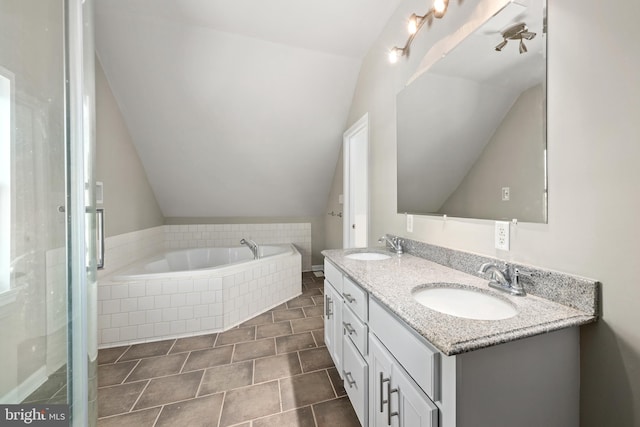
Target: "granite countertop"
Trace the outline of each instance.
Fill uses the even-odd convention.
[[[408,254],[397,255],[379,248],[354,250],[326,250],[321,253],[349,277],[421,335],[446,355],[453,355],[507,342],[564,328],[590,323],[596,319],[595,315],[553,301],[529,294],[523,297],[513,296],[489,287],[487,280]],[[427,308],[416,301],[411,294],[414,289],[432,285],[438,287],[437,283],[458,284],[462,287],[471,287],[509,301],[517,308],[518,314],[511,318],[493,321],[467,319],[449,315]],[[378,252],[390,255],[390,259],[371,261],[365,261],[349,259],[345,256],[355,252]]]

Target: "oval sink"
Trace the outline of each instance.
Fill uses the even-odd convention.
[[[389,259],[390,255],[374,252],[361,252],[359,253],[353,253],[345,256],[347,258],[357,260],[371,261]]]
[[[509,302],[497,297],[471,289],[465,288],[443,287],[435,287],[433,288],[422,288],[413,292],[414,299],[421,304],[431,309],[450,315],[469,319],[480,320],[500,320],[509,318],[515,316],[517,312],[516,308]]]

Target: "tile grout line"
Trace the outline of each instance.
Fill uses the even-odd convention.
[[[224,405],[226,401],[226,397],[227,391],[224,391],[223,394],[222,402],[218,419],[216,426],[217,427],[221,426],[220,425],[223,412],[224,408]]]
[[[312,403],[310,406],[311,409],[314,422],[314,427],[317,427],[318,425],[317,418],[315,413],[314,406]]]
[[[164,409],[165,405],[162,405],[159,412],[158,413],[152,425],[152,427],[155,427]]]
[[[179,375],[180,373],[184,373],[183,371],[185,367],[187,362],[189,359],[191,355],[192,351],[189,351],[179,371],[178,370]]]
[[[282,397],[281,380],[282,379],[279,379],[277,380],[278,384],[278,393],[280,409],[280,413],[284,412],[283,411],[283,405],[282,401],[283,401]]]
[[[130,377],[134,370],[138,367],[142,360],[143,359],[139,359],[133,367],[125,377],[120,383],[120,385],[125,384],[127,379]]]
[[[139,401],[142,396],[148,387],[151,381],[151,379],[149,379],[148,378],[147,383],[138,396],[130,408],[126,413],[130,413]]]
[[[133,345],[128,345],[128,346],[112,364],[118,363],[120,360],[132,346]]]
[[[192,398],[190,399],[194,399],[198,397],[199,397],[199,395],[204,378],[206,373],[206,369],[203,369],[201,378],[199,382],[198,386],[196,390],[195,396]]]
[[[329,378],[329,382],[333,390],[336,397],[337,398],[339,397],[337,393],[336,387],[334,385],[332,379],[331,381],[331,376],[329,375],[328,370],[330,368],[327,368],[326,371]]]

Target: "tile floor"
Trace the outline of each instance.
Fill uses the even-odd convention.
[[[155,426],[269,427],[358,427],[359,423],[323,341],[323,279],[303,272],[303,294],[224,333],[207,335],[99,350],[98,427]]]

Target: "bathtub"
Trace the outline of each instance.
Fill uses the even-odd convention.
[[[301,256],[293,244],[279,245],[265,245],[260,247],[260,258],[254,260],[250,249],[246,247],[212,248],[200,248],[171,251],[142,260],[112,275],[109,280],[102,280],[98,286],[99,344],[101,348],[223,331],[235,326],[265,311],[301,294]]]

